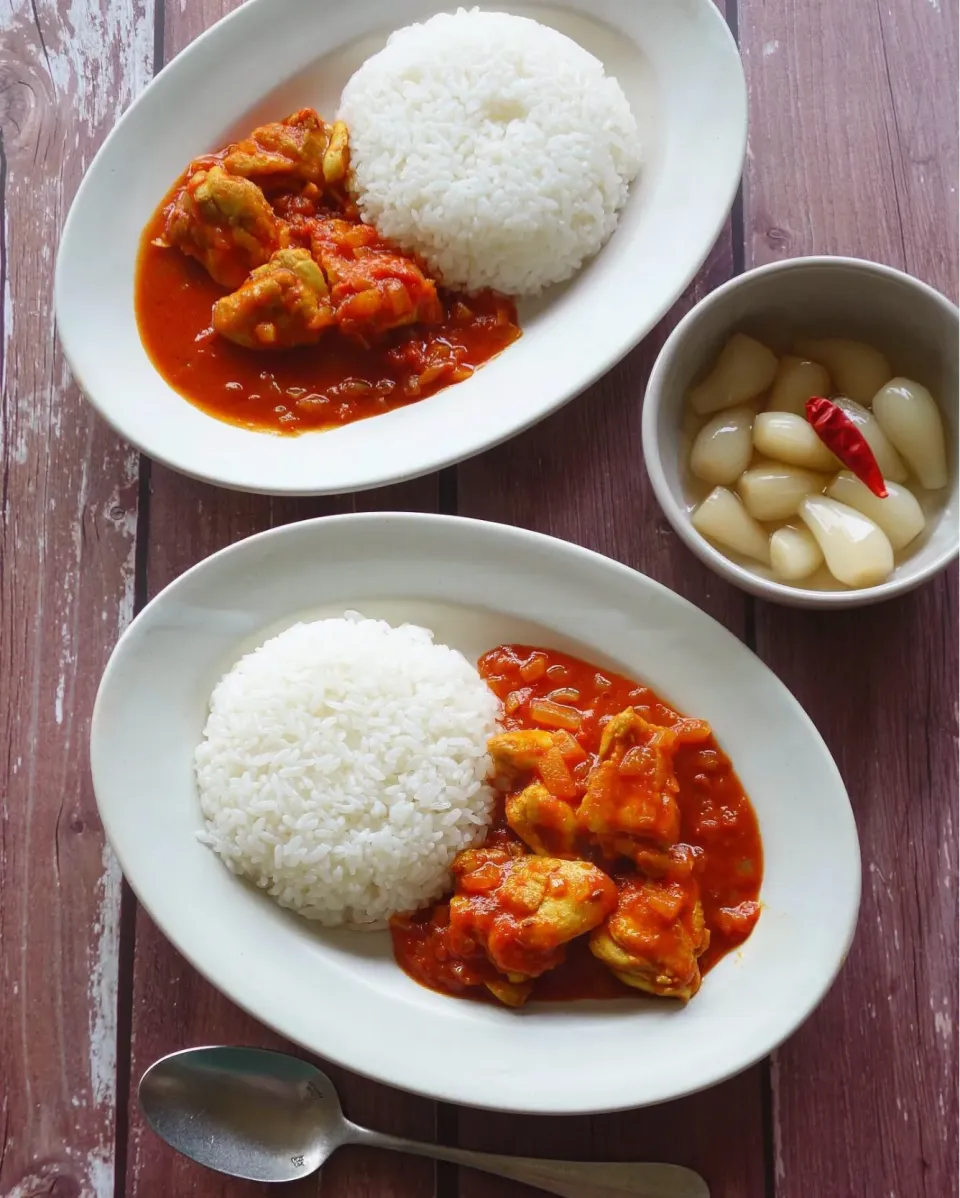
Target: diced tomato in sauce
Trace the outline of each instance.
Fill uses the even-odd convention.
[[[730,761],[699,721],[688,720],[647,687],[614,672],[555,651],[520,645],[503,645],[485,654],[479,661],[480,674],[505,705],[502,724],[505,731],[545,727],[530,712],[543,714],[543,703],[559,688],[577,692],[577,699],[565,696],[563,705],[576,712],[576,726],[564,727],[566,751],[559,753],[581,784],[595,761],[605,723],[628,707],[633,707],[650,723],[677,728],[683,740],[674,757],[681,820],[680,843],[674,851],[678,870],[695,870],[711,944],[698,962],[703,973],[745,941],[760,914],[759,895],[763,872],[763,856],[757,817]],[[466,962],[452,956],[445,933],[449,913],[444,903],[432,909],[393,921],[392,930],[395,958],[410,975],[423,984],[445,992],[480,999],[487,995],[481,983],[499,976],[480,954]],[[534,980],[532,997],[540,1001],[637,996],[638,992],[623,984],[592,954],[584,937],[568,945],[565,961]],[[502,803],[483,847],[504,848],[521,843],[504,820]],[[637,877],[637,866],[622,859],[602,863],[619,887]]]
[[[175,249],[156,244],[163,234],[169,208],[190,172],[179,179],[157,209],[142,235],[135,277],[135,309],[142,343],[157,370],[179,394],[212,416],[250,429],[287,434],[337,427],[415,403],[471,373],[521,336],[513,301],[491,291],[468,297],[440,291],[443,323],[395,328],[371,346],[340,334],[328,333],[318,344],[269,352],[247,348],[213,332],[212,306],[230,290],[217,284],[200,263]],[[267,195],[277,216],[292,221],[314,214],[314,204],[293,194]],[[225,151],[200,158],[193,166],[209,167],[224,158]]]

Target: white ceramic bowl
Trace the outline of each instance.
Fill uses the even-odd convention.
[[[281,438],[212,419],[171,389],[153,367],[140,341],[133,306],[133,285],[140,232],[167,191],[193,157],[305,104],[333,116],[344,83],[364,59],[381,48],[391,30],[447,7],[435,0],[249,0],[178,55],[127,111],[92,163],[65,224],[55,279],[57,322],[67,359],[85,395],[120,434],[152,457],[183,473],[235,489],[278,494],[318,494],[360,490],[413,477],[464,459],[525,429],[561,406],[607,371],[654,326],[693,277],[716,239],[739,183],[746,138],[746,96],[742,68],[732,36],[712,0],[554,0],[497,4],[554,25],[595,54],[620,81],[636,114],[645,148],[645,162],[611,241],[571,282],[520,308],[523,337],[465,382],[405,408],[326,432]]]
[[[372,513],[301,522],[254,536],[212,556],[171,584],[139,614],[117,645],[99,689],[90,737],[93,779],[103,824],[131,886],[164,933],[206,977],[254,1015],[305,1047],[362,1073],[439,1099],[504,1110],[559,1114],[625,1108],[663,1101],[715,1083],[765,1056],[811,1013],[841,967],[853,934],[860,891],[860,864],[855,823],[839,773],[816,729],[783,684],[725,628],[666,588],[615,562],[567,543],[513,528],[452,517]],[[447,997],[416,985],[394,962],[387,933],[328,932],[292,914],[234,876],[195,836],[202,823],[192,766],[213,685],[240,655],[299,619],[342,614],[350,607],[372,617],[421,623],[471,659],[508,640],[556,647],[644,679],[680,710],[709,720],[753,801],[764,844],[763,912],[750,939],[711,970],[689,1005],[646,998],[534,1004],[521,1012]]]
[[[794,606],[833,609],[875,604],[916,587],[945,567],[958,553],[958,309],[942,295],[916,279],[892,268],[858,259],[822,256],[787,260],[752,270],[722,285],[692,309],[671,334],[656,361],[646,390],[642,420],[643,450],[648,474],[664,514],[684,542],[714,571],[755,596]],[[944,493],[942,508],[887,581],[875,587],[845,590],[818,590],[780,584],[734,562],[698,533],[690,521],[691,504],[684,487],[682,420],[687,390],[710,368],[729,334],[740,329],[776,344],[788,345],[794,336],[848,336],[863,339],[887,353],[896,373],[914,378],[929,388],[939,403],[947,427],[952,481]]]

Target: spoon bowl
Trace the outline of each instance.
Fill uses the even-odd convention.
[[[333,1082],[315,1066],[287,1054],[255,1048],[222,1046],[188,1049],[159,1059],[143,1074],[138,1092],[141,1108],[152,1129],[179,1152],[202,1165],[233,1177],[270,1183],[292,1181],[315,1172],[342,1144],[351,1143],[431,1157],[509,1177],[565,1198],[710,1198],[704,1179],[686,1168],[661,1164],[564,1162],[494,1155],[401,1139],[362,1128],[344,1118]]]
[[[143,1074],[138,1093],[144,1115],[155,1132],[184,1155],[209,1168],[240,1178],[265,1182],[288,1182],[317,1170],[347,1138],[346,1127],[337,1093],[329,1079],[313,1065],[287,1054],[253,1048],[211,1047],[181,1051],[160,1059]]]

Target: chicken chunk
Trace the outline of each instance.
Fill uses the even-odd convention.
[[[703,849],[680,842],[667,848],[659,848],[655,846],[638,842],[630,855],[637,868],[647,877],[673,879],[690,877],[699,867],[703,857]]]
[[[388,330],[416,323],[435,324],[443,320],[444,315],[434,282],[426,277],[414,261],[395,252],[378,240],[374,231],[334,218],[314,221],[311,237],[311,250],[330,281],[332,298],[340,331],[369,344]]]
[[[219,165],[195,172],[181,190],[168,214],[160,244],[174,246],[203,263],[212,277],[223,286],[234,288],[241,284],[250,270],[264,264],[281,244],[283,229],[261,190],[249,180],[229,176]]]
[[[526,782],[532,774],[553,798],[574,802],[580,798],[584,783],[576,777],[570,768],[573,763],[580,765],[587,761],[587,754],[575,739],[563,731],[519,730],[496,735],[488,740],[488,750],[492,756],[497,783],[501,789],[515,791],[519,782]],[[563,827],[569,831],[554,855],[569,855],[575,828],[566,807],[555,808]],[[548,819],[548,824],[556,829],[560,827],[556,819]],[[518,813],[524,805],[517,805]]]
[[[346,176],[349,166],[349,147],[348,130],[346,124],[341,121],[335,121],[329,132],[329,138],[322,162],[322,169],[324,180],[328,185],[332,185],[342,183]]]
[[[698,959],[710,944],[696,884],[691,882],[643,880],[630,882],[622,887],[617,908],[590,936],[590,950],[625,984],[658,996],[679,998],[686,1001],[698,991],[701,980]]]
[[[464,877],[469,874],[474,874],[486,865],[500,866],[524,855],[523,847],[514,841],[500,844],[487,844],[474,848],[462,850],[455,858],[451,866],[451,871],[455,879]],[[499,884],[500,874],[495,873],[495,884]],[[482,887],[476,883],[472,888],[478,892]]]
[[[554,744],[552,736],[549,732],[537,730],[522,730],[497,734],[489,738],[487,747],[497,774],[509,779],[534,770],[541,756],[551,749]]]
[[[710,724],[703,720],[691,718],[682,718],[672,726],[672,730],[677,736],[678,746],[703,744],[711,738],[713,734]]]
[[[334,321],[327,284],[322,271],[306,249],[284,249],[276,252],[267,263],[252,271],[247,281],[236,291],[218,300],[213,309],[213,327],[220,335],[241,345],[252,348],[284,348],[315,344]]]
[[[568,801],[554,796],[542,783],[534,782],[517,794],[509,796],[506,802],[506,816],[508,824],[534,853],[541,856],[570,857],[575,856],[575,842],[577,823],[575,810]]]
[[[522,982],[513,982],[506,980],[496,980],[494,981],[487,981],[483,984],[496,998],[506,1006],[518,1008],[524,1005],[529,997],[534,984],[530,981]]]
[[[324,181],[324,160],[330,141],[330,130],[316,112],[310,108],[304,108],[280,121],[267,124],[254,129],[250,136],[232,146],[224,161],[224,167],[230,174],[247,178],[298,179],[319,184]]]
[[[651,725],[631,708],[610,719],[602,734],[598,764],[590,775],[586,792],[578,811],[578,820],[582,829],[593,837],[605,852],[632,858],[638,850],[638,841],[649,842],[641,846],[646,851],[650,844],[667,849],[679,839],[680,816],[676,798],[678,786],[673,768],[673,757],[678,744],[677,734],[670,728]]]
[[[491,964],[511,982],[518,983],[537,977],[563,961],[565,943],[598,926],[617,904],[617,888],[611,879],[590,863],[535,856],[526,856],[497,864],[488,860],[475,871],[458,875],[457,891],[450,903],[450,949],[466,957],[482,946]]]

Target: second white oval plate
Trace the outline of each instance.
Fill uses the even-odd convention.
[[[119,642],[102,681],[94,713],[91,751],[95,789],[106,832],[138,897],[170,940],[209,980],[252,1014],[306,1048],[373,1078],[443,1100],[505,1110],[558,1114],[619,1109],[663,1101],[714,1084],[766,1055],[812,1012],[840,968],[853,934],[861,885],[856,829],[841,778],[817,731],[785,687],[735,637],[692,605],[642,575],[591,552],[538,534],[453,517],[364,513],[305,522],[259,534],[211,557],[173,583],[145,608]],[[681,711],[709,720],[752,800],[760,822],[765,862],[761,920],[740,951],[720,961],[689,1005],[651,999],[535,1004],[520,1012],[446,997],[416,985],[393,961],[388,933],[326,933],[237,879],[195,836],[202,823],[191,764],[213,686],[240,655],[298,619],[342,614],[350,608],[373,617],[424,624],[471,659],[502,642],[525,642],[566,649],[644,680]]]
[[[250,0],[176,56],[125,114],[92,163],[66,222],[57,267],[55,311],[67,359],[84,393],[113,428],[152,457],[181,472],[229,487],[276,494],[318,494],[358,490],[408,478],[457,462],[518,433],[561,406],[607,371],[654,326],[693,278],[720,231],[738,185],[746,139],[746,99],[742,69],[733,38],[711,0],[589,0],[493,5],[553,24],[599,57],[627,93],[644,137],[645,162],[613,238],[572,282],[521,308],[522,339],[468,380],[406,408],[327,432],[280,438],[216,421],[181,397],[156,373],[141,344],[132,303],[139,235],[161,199],[193,157],[306,104],[332,118],[343,85],[359,64],[382,46],[391,31],[446,7],[429,0]]]

